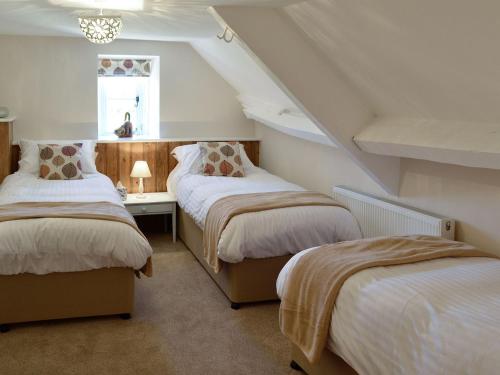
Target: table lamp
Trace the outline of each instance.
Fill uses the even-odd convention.
[[[144,191],[143,178],[147,178],[151,177],[151,173],[147,163],[146,161],[136,161],[134,165],[130,176],[133,178],[139,178],[139,190],[138,188],[139,193],[137,197],[138,198],[145,198]]]

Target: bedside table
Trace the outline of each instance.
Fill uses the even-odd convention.
[[[123,202],[128,211],[134,216],[153,215],[166,215],[171,214],[172,218],[172,228],[173,242],[176,242],[176,199],[170,193],[164,192],[160,192],[156,193],[144,193],[145,198],[137,198],[138,194],[128,194],[127,200]]]

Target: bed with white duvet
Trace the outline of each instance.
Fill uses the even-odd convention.
[[[239,215],[231,219],[221,236],[218,245],[218,257],[225,262],[238,263],[247,258],[267,258],[293,254],[315,245],[361,238],[361,233],[357,221],[349,211],[341,207],[324,206],[308,206],[277,209]],[[179,163],[169,176],[167,183],[168,191],[176,195],[179,206],[194,219],[195,223],[202,229],[209,209],[218,200],[226,196],[254,193],[289,191],[304,191],[302,187],[286,181],[252,164],[241,145],[240,150],[246,177],[227,177],[205,176],[199,173],[201,160],[197,144],[195,144],[176,148],[173,152]]]
[[[73,272],[115,267],[129,267],[137,270],[144,266],[152,254],[152,250],[146,239],[129,226],[118,222],[102,220],[49,218],[41,218],[0,222],[0,275],[13,275],[28,273],[41,275],[56,272]],[[7,177],[0,187],[0,205],[21,202],[108,202],[124,206],[110,179],[99,173],[86,174],[84,179],[63,181],[42,180],[32,173],[18,172]]]
[[[500,364],[500,260],[479,257],[460,259],[448,258],[397,266],[371,268],[351,276],[343,285],[338,296],[332,316],[328,349],[341,357],[360,374],[497,374]],[[308,249],[296,255],[285,265],[277,280],[277,292],[281,298],[288,276],[300,258],[314,249]]]

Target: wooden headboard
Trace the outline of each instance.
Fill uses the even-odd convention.
[[[170,152],[177,146],[196,143],[195,141],[174,142],[168,141],[158,141],[156,142],[116,142],[104,143],[98,142],[96,150],[98,153],[96,164],[98,171],[108,176],[116,184],[119,180],[127,188],[129,192],[134,193],[138,191],[138,179],[133,179],[129,177],[134,163],[138,160],[147,160],[153,177],[144,179],[145,192],[157,192],[166,191],[166,181],[169,174],[173,170],[177,162]],[[259,141],[240,141],[244,146],[247,154],[249,158],[255,165],[259,166]],[[12,145],[11,172],[14,173],[18,168],[18,163],[20,155],[20,150],[18,145]]]

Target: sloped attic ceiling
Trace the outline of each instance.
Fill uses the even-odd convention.
[[[500,38],[500,2],[493,0],[422,0],[414,1],[380,0],[333,1],[329,0],[311,0],[284,7],[285,12],[311,39],[317,46],[366,96],[379,116],[428,118],[466,122],[497,122],[500,118],[500,50],[497,45]]]
[[[439,1],[425,0],[413,1],[379,0],[340,1],[312,0],[285,7],[285,12],[315,44],[348,78],[365,96],[379,118],[354,138],[364,151],[381,154],[416,158],[475,167],[500,168],[500,50],[497,45],[500,38],[500,1],[443,0]]]
[[[351,1],[310,0],[286,6],[279,10],[222,6],[214,8],[219,21],[230,26],[243,42],[302,105],[304,110],[332,137],[336,139],[361,166],[389,191],[395,192],[394,183],[398,176],[383,176],[384,172],[352,147],[353,143],[366,152],[397,157],[407,157],[468,166],[500,169],[500,85],[500,51],[495,44],[500,38],[500,1],[443,0],[437,3],[431,0],[404,2],[393,0],[372,1],[368,0]],[[359,103],[355,105],[361,112],[367,112],[365,123],[362,118],[346,120],[341,115],[327,114],[328,101],[316,94],[315,102],[309,99],[314,96],[310,83],[316,79],[315,84],[324,96],[330,96],[330,105],[340,112],[344,111],[341,97],[335,95],[336,87],[327,88],[311,67],[319,68],[321,58],[327,61],[331,71],[341,84],[346,96]],[[310,48],[302,45],[298,38],[293,39],[297,44],[290,42],[293,28],[299,29]],[[386,159],[386,169],[399,168],[390,159]],[[290,63],[291,57],[300,60],[299,64]],[[295,53],[294,49],[301,49],[303,55]],[[301,83],[292,74],[301,76]]]
[[[365,100],[342,75],[315,47],[281,10],[256,7],[216,7],[211,11],[222,26],[231,28],[244,48],[265,70],[268,75],[278,87],[280,87],[302,112],[338,146],[343,150],[369,175],[389,193],[397,194],[399,187],[399,159],[385,156],[371,155],[361,151],[352,141],[353,136],[363,129],[374,118],[372,110]]]

